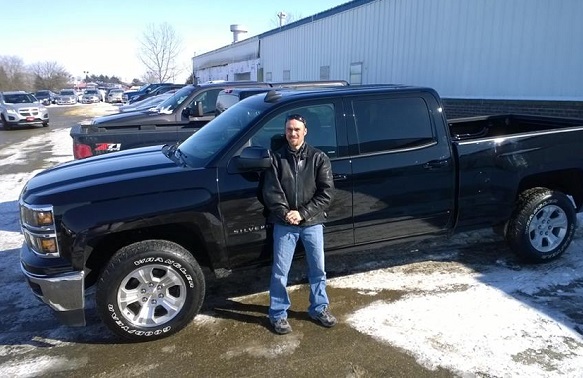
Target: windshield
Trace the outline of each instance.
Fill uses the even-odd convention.
[[[74,91],[72,90],[62,90],[61,92],[60,90],[60,95],[69,96],[74,96],[76,95]]]
[[[241,132],[245,132],[249,125],[270,105],[264,102],[239,102],[203,127],[180,145],[178,149],[185,155],[187,164],[192,167],[202,167],[213,157],[224,148],[230,144]]]
[[[195,89],[195,86],[188,86],[183,88],[178,91],[171,97],[162,102],[158,107],[160,113],[164,113],[169,114],[173,112],[177,108],[186,100]]]
[[[32,103],[36,101],[37,101],[36,98],[29,94],[25,93],[19,93],[17,94],[5,94],[4,97],[4,101],[7,103],[15,104],[22,103]]]

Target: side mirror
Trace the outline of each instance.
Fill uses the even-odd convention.
[[[204,114],[203,105],[201,101],[197,101],[194,105],[194,106],[189,108],[189,112],[188,116],[191,117],[202,117]]]
[[[244,148],[241,153],[236,159],[235,163],[237,168],[241,170],[252,171],[256,171],[265,169],[271,167],[271,158],[269,150],[263,147],[252,147],[254,146]]]

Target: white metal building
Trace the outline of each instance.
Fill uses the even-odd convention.
[[[251,80],[258,80],[257,74],[259,65],[259,38],[257,36],[223,47],[213,51],[193,58],[193,73],[199,82],[204,82],[220,80],[230,81]]]
[[[254,37],[193,58],[193,69],[199,81],[222,79],[237,80],[237,72],[241,77],[269,81],[343,79],[355,84],[384,83],[400,83],[434,87],[445,98],[563,101],[583,101],[583,7],[583,0],[355,0]]]

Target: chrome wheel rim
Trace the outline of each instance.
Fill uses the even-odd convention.
[[[117,303],[123,317],[134,326],[145,327],[155,327],[170,321],[181,311],[186,301],[186,283],[180,274],[172,268],[162,264],[152,264],[135,269],[122,280],[117,295]]]
[[[568,219],[566,214],[560,207],[553,205],[548,205],[539,210],[534,216],[529,226],[529,236],[531,244],[537,251],[545,253],[553,250],[560,245],[567,235],[568,225]]]

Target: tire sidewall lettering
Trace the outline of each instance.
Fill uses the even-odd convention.
[[[116,312],[116,308],[113,304],[109,303],[107,307],[111,314],[111,318],[114,320],[116,325],[122,330],[128,333],[133,335],[146,337],[159,336],[168,332],[172,330],[172,326],[168,326],[158,329],[154,329],[146,331],[131,328],[130,326],[122,322],[122,321]]]

